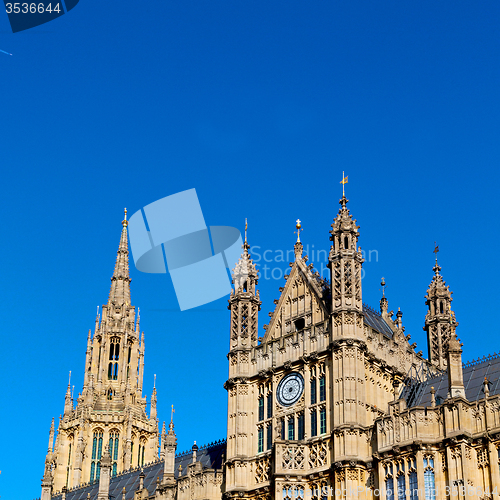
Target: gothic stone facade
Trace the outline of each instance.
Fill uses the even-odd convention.
[[[218,462],[197,457],[197,446],[193,447],[190,466],[178,466],[186,454],[175,457],[176,439],[172,421],[167,434],[163,429],[159,456],[155,404],[148,418],[141,394],[144,341],[139,342],[139,324],[134,325],[134,309],[130,304],[126,220],[123,229],[110,298],[87,349],[87,369],[84,389],[75,410],[67,393],[64,418],[60,422],[55,448],[50,440],[41,499],[47,500],[64,486],[71,489],[53,498],[72,500],[87,498],[106,499],[111,487],[128,475],[138,478],[133,490],[124,488],[122,498],[197,500],[215,499],[292,500],[310,498],[433,500],[455,496],[468,499],[500,498],[499,450],[500,446],[500,360],[496,356],[463,367],[461,345],[455,334],[458,324],[451,309],[451,294],[436,263],[426,298],[428,309],[424,324],[428,339],[428,359],[415,349],[402,324],[402,313],[390,313],[385,293],[380,302],[380,314],[363,304],[361,287],[362,255],[358,242],[359,228],[347,207],[347,199],[342,197],[339,211],[331,226],[330,282],[322,279],[307,262],[300,239],[294,246],[295,258],[262,338],[258,334],[259,299],[257,270],[250,256],[246,236],[240,260],[233,271],[234,288],[229,299],[230,323],[229,377],[225,385],[228,395],[227,442]],[[99,456],[100,484],[78,487],[92,474],[93,444],[100,431],[107,446]],[[157,481],[146,482],[133,460],[141,443],[144,456],[158,465],[151,466]],[[127,346],[129,354],[112,354],[115,344]],[[116,456],[112,434],[119,442]],[[125,417],[117,417],[118,405]]]

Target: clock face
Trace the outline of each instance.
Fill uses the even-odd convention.
[[[283,406],[290,406],[294,404],[298,401],[302,394],[304,389],[304,379],[299,373],[295,372],[289,374],[282,379],[279,384],[277,390],[277,399],[279,403]]]

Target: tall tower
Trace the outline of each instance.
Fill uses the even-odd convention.
[[[331,271],[332,295],[332,325],[333,339],[340,338],[362,338],[363,327],[361,273],[363,260],[361,250],[357,245],[359,235],[358,226],[346,206],[348,201],[344,195],[340,201],[341,207],[332,225],[330,240],[332,241],[329,258],[329,264]]]
[[[98,480],[105,446],[109,446],[112,475],[130,468],[156,459],[158,455],[158,428],[154,405],[157,396],[154,390],[151,415],[146,414],[147,399],[142,396],[145,346],[144,333],[140,334],[139,314],[131,304],[130,293],[129,258],[127,234],[126,210],[108,300],[102,307],[102,316],[97,315],[93,337],[88,332],[83,390],[78,396],[75,407],[69,387],[65,399],[65,409],[59,424],[54,450],[49,449],[48,456],[52,464],[53,490],[58,492],[64,486],[69,488],[85,482]]]
[[[339,202],[341,207],[332,225],[331,236],[332,245],[330,250],[329,263],[331,271],[332,294],[331,321],[334,352],[332,359],[332,374],[333,400],[344,402],[336,406],[332,414],[332,427],[354,423],[366,425],[364,370],[364,357],[365,347],[363,329],[363,312],[361,282],[361,273],[363,260],[361,250],[358,246],[359,228],[346,206],[348,200],[343,196]]]
[[[452,293],[449,289],[440,273],[441,268],[437,261],[437,246],[436,248],[436,261],[433,269],[435,273],[430,284],[425,297],[428,310],[425,319],[425,325],[423,328],[427,333],[428,349],[429,361],[438,368],[442,370],[446,369],[447,365],[447,357],[448,343],[450,339],[452,330],[454,331],[458,325],[451,309]]]
[[[255,266],[248,251],[250,247],[247,241],[245,228],[245,241],[243,245],[243,252],[233,271],[233,280],[234,288],[231,292],[228,307],[231,313],[229,364],[229,378],[225,385],[228,392],[227,466],[226,487],[229,490],[245,487],[247,478],[245,472],[248,458],[252,452],[252,395],[247,383],[250,372],[251,361],[250,357],[251,351],[257,344],[258,313],[261,303],[256,287],[258,282],[258,274]]]

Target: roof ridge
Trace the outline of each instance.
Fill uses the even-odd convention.
[[[464,368],[468,368],[482,363],[487,361],[491,361],[491,360],[500,358],[500,351],[497,353],[489,354],[489,355],[477,358],[469,361],[463,362],[462,367]]]

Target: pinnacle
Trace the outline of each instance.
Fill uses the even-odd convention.
[[[121,234],[119,246],[113,275],[111,279],[111,286],[108,303],[114,302],[120,305],[124,303],[130,304],[130,289],[129,262],[128,239],[128,234],[127,230],[128,222],[126,219],[126,210],[125,212],[125,217],[122,223],[123,228]]]

